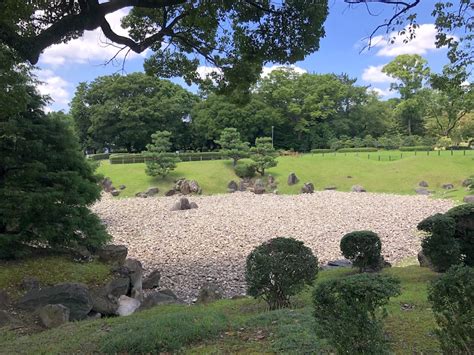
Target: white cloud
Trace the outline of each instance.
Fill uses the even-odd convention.
[[[376,93],[379,97],[386,98],[390,96],[392,96],[395,94],[389,89],[383,89],[376,87],[371,87],[367,89],[368,92],[372,92]]]
[[[378,47],[377,56],[393,57],[404,54],[416,54],[423,55],[430,51],[438,50],[435,44],[437,31],[434,24],[421,24],[415,31],[416,37],[406,43],[403,41],[408,37],[405,35],[400,35],[396,32],[393,32],[386,36],[375,36],[372,40],[372,46],[377,49]],[[390,43],[392,38],[394,38],[394,42]],[[405,28],[408,34],[408,27]]]
[[[282,65],[273,65],[269,67],[263,67],[261,77],[265,77],[266,76],[270,73],[275,70],[282,69],[292,70],[296,73],[298,74],[302,74],[307,73],[307,70],[304,69],[300,67],[293,65],[286,65],[288,66]]]
[[[367,68],[365,68],[362,74],[362,79],[367,82],[378,83],[389,83],[394,81],[394,79],[382,72],[382,70],[385,64],[377,66],[370,66]]]
[[[108,41],[99,28],[93,31],[85,31],[83,36],[65,43],[54,45],[46,49],[40,58],[40,63],[49,65],[53,67],[65,65],[69,63],[78,63],[80,64],[94,62],[104,63],[112,58],[120,50],[116,46],[110,45],[110,41]],[[109,23],[114,32],[120,35],[127,36],[129,32],[120,26],[121,18],[127,14],[129,10],[122,9],[106,16]],[[145,56],[147,51],[140,54],[130,51],[127,57],[129,59]],[[122,60],[127,53],[128,49],[124,49],[116,56],[117,60]]]
[[[41,70],[36,70],[35,73],[41,83],[37,87],[38,91],[43,95],[47,95],[51,97],[56,104],[62,105],[66,105],[69,103],[71,96],[70,92],[68,90],[72,85],[68,82],[59,76],[55,74],[52,70],[46,69]]]
[[[201,79],[205,79],[212,74],[215,74],[222,75],[222,70],[218,68],[209,66],[200,66],[197,68],[197,72],[199,76]]]

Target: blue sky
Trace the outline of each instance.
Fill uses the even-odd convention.
[[[380,94],[381,99],[392,97],[394,93],[389,91],[390,79],[380,72],[383,65],[391,61],[397,54],[421,54],[428,62],[433,71],[441,71],[443,65],[447,63],[446,49],[436,49],[434,43],[436,33],[431,15],[434,0],[423,1],[417,8],[419,27],[416,39],[405,45],[400,38],[392,46],[381,36],[375,39],[375,46],[369,51],[359,53],[364,44],[363,39],[367,37],[375,27],[391,16],[393,10],[390,6],[379,4],[370,4],[370,14],[364,5],[350,6],[339,0],[330,0],[330,12],[325,24],[326,37],[321,40],[319,51],[312,54],[303,61],[295,63],[296,70],[318,73],[346,73],[357,79],[359,85],[369,85]],[[116,52],[115,48],[104,43],[105,39],[99,30],[85,33],[83,38],[49,48],[41,55],[37,77],[44,82],[40,87],[40,91],[51,96],[54,100],[49,109],[68,111],[70,101],[79,82],[94,80],[97,76],[106,75],[120,71],[122,62],[104,65]],[[131,53],[126,61],[125,68],[126,72],[142,71],[143,61],[148,53],[140,54]],[[120,19],[126,12],[122,11],[109,15],[108,20],[116,31],[125,34],[125,30],[119,29]],[[177,77],[174,81],[193,91],[195,87],[190,88]],[[202,73],[209,70],[203,62]],[[266,71],[274,67],[268,63]]]

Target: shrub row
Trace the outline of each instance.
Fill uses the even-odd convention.
[[[111,154],[109,153],[100,153],[96,154],[91,154],[87,155],[88,160],[89,159],[98,161],[99,160],[104,160],[109,159],[109,158]]]
[[[176,156],[182,160],[180,161],[188,161],[211,160],[217,160],[225,158],[220,152],[197,152],[193,153],[178,153],[180,154],[173,153],[169,153],[170,156]],[[111,164],[121,164],[140,163],[144,163],[146,159],[142,154],[138,153],[139,154],[114,154],[110,155],[109,159]]]
[[[336,152],[335,151],[334,149],[312,149],[311,152],[311,153],[315,154],[326,153]]]
[[[399,150],[402,151],[432,151],[433,149],[433,147],[431,146],[409,146],[405,147],[400,147]]]
[[[341,153],[350,152],[377,152],[378,150],[377,148],[369,147],[361,147],[357,148],[342,148],[336,151]]]

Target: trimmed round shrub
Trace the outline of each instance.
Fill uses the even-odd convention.
[[[430,302],[439,328],[436,332],[439,339],[444,354],[470,354],[474,348],[474,268],[458,265],[451,268],[437,280],[433,282],[429,289],[428,298]]]
[[[271,309],[276,309],[290,306],[290,296],[294,295],[302,290],[304,286],[312,284],[318,272],[318,261],[316,256],[312,253],[311,249],[305,246],[303,242],[290,238],[279,237],[270,240],[255,248],[247,257],[245,277],[247,285],[247,290],[248,294],[257,298],[259,297],[265,300]]]
[[[470,266],[474,266],[474,203],[468,203],[454,207],[444,214],[454,219],[455,223],[455,231],[454,236],[459,242],[464,264]]]
[[[235,174],[239,177],[243,179],[244,178],[251,178],[255,176],[256,172],[256,167],[255,163],[251,162],[238,162],[234,168]]]
[[[338,354],[389,354],[389,347],[384,335],[382,321],[387,312],[383,307],[387,304],[390,298],[400,294],[400,282],[393,277],[377,274],[359,274],[341,278],[335,279],[319,283],[313,293],[313,298],[316,333],[318,337],[325,338]]]
[[[367,269],[378,270],[381,266],[381,241],[377,234],[371,231],[354,231],[343,236],[340,243],[340,249],[345,258],[351,260],[354,266],[359,268],[361,272]]]

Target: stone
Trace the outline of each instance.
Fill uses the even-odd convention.
[[[99,312],[91,311],[88,315],[87,319],[90,320],[95,320],[100,319],[102,318],[102,314]]]
[[[40,288],[40,284],[39,280],[35,277],[26,277],[22,279],[21,285],[22,289],[28,291],[35,290],[39,290]]]
[[[159,291],[154,291],[147,294],[144,299],[140,306],[140,310],[143,310],[151,308],[155,306],[167,304],[172,304],[179,303],[177,299],[166,293]]]
[[[107,283],[105,287],[105,293],[108,295],[112,295],[115,297],[120,297],[121,295],[125,295],[129,294],[131,284],[130,279],[129,277],[122,277],[111,280]]]
[[[90,251],[85,247],[81,246],[78,246],[71,251],[75,260],[78,261],[91,261],[92,259],[92,255]]]
[[[174,211],[187,210],[195,208],[198,208],[198,206],[195,202],[191,202],[190,204],[189,200],[185,197],[182,197],[179,201],[174,204],[171,210]]]
[[[327,186],[323,189],[326,190],[337,190],[337,187],[332,185],[331,186]]]
[[[195,202],[191,202],[190,204],[190,208],[193,209],[197,209],[198,207],[197,203]]]
[[[464,187],[468,187],[472,185],[474,185],[474,178],[470,178],[463,180],[462,185]]]
[[[190,180],[189,183],[190,188],[191,192],[192,193],[201,194],[202,190],[198,183],[194,180]]]
[[[451,183],[447,183],[445,184],[444,184],[441,186],[442,188],[447,190],[455,188],[453,187],[455,186]]]
[[[351,191],[354,192],[366,192],[366,191],[363,186],[359,185],[354,185],[351,187]]]
[[[271,175],[269,174],[267,178],[267,183],[270,185],[274,185],[276,183],[275,178]]]
[[[151,187],[150,189],[149,187],[145,193],[148,197],[157,195],[159,192],[159,188],[157,187]]]
[[[432,269],[433,267],[431,260],[424,254],[422,250],[417,254],[418,261],[420,265],[420,267],[428,267],[428,268]]]
[[[163,294],[165,294],[175,299],[176,300],[178,300],[178,298],[174,293],[172,290],[168,289],[163,289],[159,291]]]
[[[303,187],[301,189],[301,193],[311,194],[314,193],[314,185],[312,183],[308,182],[309,183],[304,183]]]
[[[143,192],[139,192],[135,194],[135,197],[146,198],[149,196],[145,193]]]
[[[88,289],[85,285],[77,283],[64,283],[38,290],[31,290],[19,300],[18,307],[22,309],[35,310],[49,304],[61,304],[70,310],[70,320],[79,320],[84,319],[91,310],[93,305],[91,296]]]
[[[119,189],[122,190],[126,189],[126,185],[123,185],[123,184],[119,186]]]
[[[131,287],[131,295],[133,298],[142,299],[143,293],[142,289],[143,273],[143,269],[142,265],[139,260],[133,259],[126,259],[124,263],[124,267],[128,270],[128,275],[130,279]]]
[[[115,197],[119,196],[121,191],[119,190],[113,190],[109,193],[111,193],[111,195]]]
[[[253,191],[256,194],[261,194],[265,193],[265,186],[262,180],[261,179],[257,179],[254,184]]]
[[[217,300],[222,299],[222,293],[218,285],[212,283],[208,283],[206,284],[205,284],[200,288],[198,297],[196,303],[200,304],[205,303],[209,303]]]
[[[474,203],[474,195],[468,195],[463,198],[463,202],[468,203]]]
[[[132,314],[140,307],[141,303],[139,300],[126,296],[122,295],[118,300],[118,308],[116,312],[117,315],[122,316],[127,316]]]
[[[425,181],[420,181],[418,185],[418,186],[423,187],[429,187],[428,183]]]
[[[6,327],[11,325],[15,323],[15,319],[6,311],[4,310],[0,310],[0,328]]]
[[[146,277],[145,277],[142,283],[142,288],[145,289],[151,289],[158,288],[160,284],[161,275],[160,271],[156,270],[154,270]]]
[[[10,304],[10,298],[8,294],[5,290],[1,290],[0,288],[0,310],[1,310],[7,309]]]
[[[287,183],[289,184],[287,185],[294,185],[298,183],[299,181],[299,180],[295,173],[293,171],[288,177]]]
[[[95,312],[106,315],[116,315],[119,306],[117,298],[112,295],[106,293],[106,288],[100,288],[96,289],[90,291],[91,296],[93,303],[92,311]]]
[[[102,180],[101,185],[102,187],[105,192],[111,192],[113,189],[113,185],[111,179],[107,177],[106,177]]]
[[[232,193],[237,191],[239,188],[238,184],[233,180],[228,183],[227,188],[228,192]]]
[[[202,190],[197,181],[193,180],[187,180],[183,178],[184,179],[180,179],[176,182],[175,189],[175,190],[185,195],[194,193],[197,194],[201,194]]]
[[[349,175],[347,177],[348,179],[352,179],[353,177]]]
[[[340,260],[329,261],[327,264],[328,266],[341,267],[352,267],[352,263],[350,260],[344,259],[338,259]]]
[[[429,195],[432,193],[425,188],[418,188],[414,190],[416,191],[415,192],[419,195]]]
[[[174,195],[178,192],[176,190],[172,189],[170,190],[168,190],[165,194],[165,196],[169,197]]]
[[[118,264],[122,264],[125,260],[128,254],[128,250],[126,246],[122,245],[117,245],[111,244],[103,247],[99,249],[97,253],[100,261],[108,263]]]
[[[239,188],[237,189],[241,192],[243,192],[247,190],[247,186],[245,182],[242,179],[239,183]]]
[[[38,312],[39,317],[43,325],[47,328],[54,328],[66,323],[69,322],[70,312],[68,308],[61,304],[48,304],[40,309]]]

